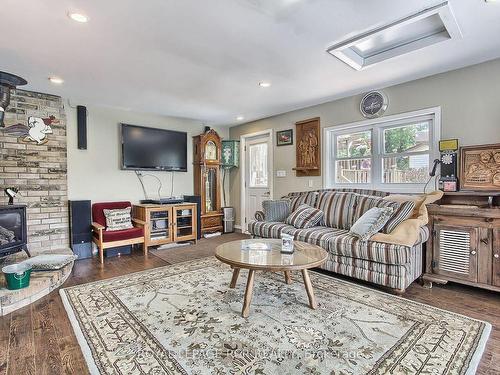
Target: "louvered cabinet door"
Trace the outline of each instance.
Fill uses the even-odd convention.
[[[479,230],[478,228],[439,225],[435,225],[433,272],[441,275],[473,282],[477,282],[478,270],[477,261]]]
[[[493,256],[492,263],[493,269],[493,273],[492,282],[494,286],[496,286],[500,287],[500,230],[499,228],[495,228],[494,230],[493,228],[493,252],[492,250]]]

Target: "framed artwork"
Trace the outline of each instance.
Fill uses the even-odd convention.
[[[296,122],[296,167],[294,168],[297,177],[314,176],[321,176],[321,150],[320,127],[320,117]]]
[[[277,146],[280,146],[293,145],[293,129],[287,129],[289,130],[277,131]]]
[[[495,144],[474,146],[466,146],[460,148],[460,186],[461,190],[499,191],[500,191],[500,143]]]

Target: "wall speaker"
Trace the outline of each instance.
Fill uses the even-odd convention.
[[[85,150],[87,149],[87,110],[85,106],[82,106],[78,105],[77,108],[77,127],[78,145],[78,149]]]
[[[91,220],[91,200],[71,200],[69,203],[70,236],[70,241],[73,252],[78,255],[79,259],[90,258],[92,255],[92,243]]]
[[[201,196],[197,195],[184,195],[184,202],[195,203],[197,203],[197,238],[201,240]]]

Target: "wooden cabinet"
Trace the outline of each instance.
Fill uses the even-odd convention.
[[[145,247],[163,245],[171,242],[190,241],[196,242],[197,234],[197,218],[196,213],[197,205],[194,203],[182,203],[184,204],[166,205],[142,204],[133,206],[133,217],[145,222]]]
[[[463,192],[453,194],[446,194],[440,202],[428,206],[431,236],[426,245],[426,268],[423,278],[428,286],[432,286],[432,282],[443,283],[450,281],[500,291],[500,209],[498,205],[498,195],[476,194],[469,196]],[[481,197],[489,198],[481,203]]]
[[[222,230],[221,193],[221,175],[220,173],[222,140],[212,128],[206,132],[200,135],[193,137],[193,149],[194,155],[193,159],[194,169],[194,193],[201,196],[201,229],[202,233],[208,233]]]

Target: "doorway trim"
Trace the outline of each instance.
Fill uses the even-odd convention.
[[[269,148],[269,158],[271,170],[271,177],[269,183],[270,195],[270,199],[273,199],[274,191],[274,153],[273,128],[246,134],[240,136],[240,184],[241,188],[240,199],[240,224],[242,233],[248,233],[245,221],[246,205],[246,187],[245,183],[246,169],[246,154],[245,150],[248,137],[251,138],[264,135],[268,135],[270,147]]]

